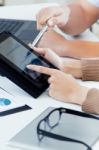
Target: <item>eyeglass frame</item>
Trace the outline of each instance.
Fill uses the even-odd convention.
[[[78,111],[80,112],[73,110],[61,107],[60,108],[56,108],[49,112],[48,115],[41,120],[39,122],[37,126],[37,133],[39,141],[41,142],[44,137],[45,136],[51,138],[52,138],[63,141],[67,141],[76,143],[81,144],[87,147],[89,149],[87,150],[92,150],[92,149],[89,145],[82,141],[67,137],[63,136],[50,132],[46,131],[47,130],[40,129],[40,126],[42,122],[45,122],[45,126],[46,124],[48,125],[50,129],[52,129],[58,125],[60,121],[61,117],[62,114],[64,113],[76,115],[78,116],[90,118],[99,120],[99,118],[95,116],[85,113]],[[59,111],[59,116],[60,114],[58,122],[54,125],[52,126],[50,126],[49,119],[50,115],[54,112],[57,111]],[[40,136],[40,135],[42,135],[41,139]]]

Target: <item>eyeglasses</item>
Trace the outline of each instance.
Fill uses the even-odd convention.
[[[93,118],[94,119],[98,119],[99,121],[99,118],[96,117],[91,115],[80,112],[73,110],[67,109],[60,107],[62,108],[57,108],[52,110],[44,119],[40,120],[40,122],[38,124],[37,129],[37,133],[39,141],[42,141],[43,138],[46,137],[52,138],[57,140],[64,141],[68,141],[84,145],[85,146],[89,149],[87,150],[92,150],[90,146],[84,142],[82,141],[67,137],[59,135],[59,134],[52,133],[51,130],[57,126],[59,125],[61,118],[62,114],[65,113],[71,114],[83,117]]]

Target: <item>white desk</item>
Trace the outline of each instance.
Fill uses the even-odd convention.
[[[29,105],[33,108],[32,110],[19,113],[15,114],[0,118],[0,150],[15,150],[15,148],[8,147],[6,144],[9,140],[10,139],[19,131],[35,118],[45,109],[50,106],[60,107],[61,106],[79,110],[81,110],[82,109],[78,106],[73,105],[69,104],[65,104],[61,102],[59,102],[47,96],[47,92],[46,92],[41,96],[37,99],[35,99],[26,93],[13,83],[7,79],[2,77],[0,77],[0,86],[4,87],[7,90],[11,92],[16,96],[17,96],[17,100],[22,101]],[[35,19],[35,15],[39,9],[46,6],[50,5],[52,4],[34,4],[36,5],[20,6],[3,7],[1,8],[0,6],[0,18],[7,18],[24,19],[31,20]],[[88,31],[86,33],[82,34],[81,39],[96,40],[98,40],[93,34]],[[80,83],[91,87],[95,87],[99,88],[98,82],[88,82],[84,83],[82,82]],[[99,142],[94,146],[94,150],[99,150]],[[33,150],[39,149],[37,148],[33,148]]]

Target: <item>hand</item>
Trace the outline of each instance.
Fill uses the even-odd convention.
[[[62,57],[64,58],[61,57],[62,61],[61,65],[59,67],[60,70],[66,73],[68,73],[72,75],[76,78],[81,79],[82,77],[82,69],[81,60],[77,60],[77,59]]]
[[[87,94],[89,90],[88,88],[84,87],[79,85],[74,78],[70,75],[68,75],[58,70],[54,69],[52,69],[40,66],[32,65],[28,65],[27,68],[32,70],[35,71],[49,75],[50,75],[50,79],[49,77],[48,81],[50,85],[49,88],[49,96],[50,96],[58,100],[69,103],[73,103],[77,104],[82,105],[86,98]]]
[[[69,14],[70,16],[70,11],[69,7],[65,7],[64,9],[64,7],[55,6],[51,7],[48,7],[41,9],[37,15],[36,19],[37,17],[37,28],[40,29],[47,23],[49,27],[53,28],[56,24],[58,27],[66,26],[64,25],[68,22]]]
[[[45,47],[52,49],[54,50],[52,51],[55,51],[58,55],[63,56],[65,52],[66,55],[67,42],[70,42],[66,40],[63,36],[56,32],[51,30],[50,30],[46,32],[45,32],[43,36],[39,42],[38,45],[38,47],[47,48]]]
[[[61,57],[60,57],[54,52],[50,49],[48,48],[40,48],[32,47],[32,46],[30,43],[29,45],[32,49],[38,53],[44,58],[54,65],[56,67],[60,69],[59,67],[60,67],[62,62]]]
[[[48,48],[35,48],[34,46],[34,49],[31,45],[29,46],[43,57],[46,59],[55,66],[62,71],[66,73],[72,74],[73,76],[77,78],[81,78],[82,77],[81,62],[82,61],[68,58],[64,58],[59,56],[54,52],[50,49]]]

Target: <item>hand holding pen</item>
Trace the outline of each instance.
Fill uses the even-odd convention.
[[[61,28],[65,27],[69,19],[70,13],[70,8],[67,6],[51,6],[53,7],[48,7],[41,9],[38,13],[36,17],[37,23],[37,27],[38,29],[42,29],[43,28],[46,23],[50,29],[51,28],[55,27],[55,25],[56,25]]]

